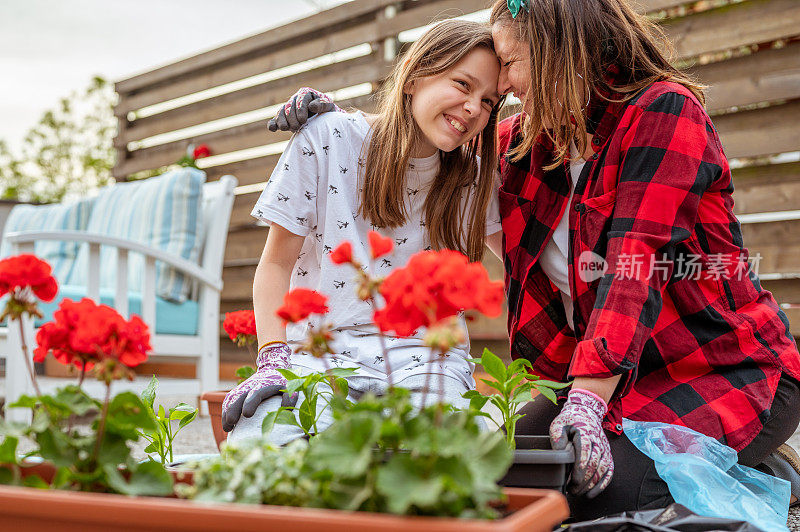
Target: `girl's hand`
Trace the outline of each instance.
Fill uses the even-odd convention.
[[[571,490],[576,495],[586,494],[586,498],[593,498],[607,487],[613,477],[614,465],[609,442],[602,426],[602,421],[607,411],[607,404],[597,395],[591,392],[573,387],[561,412],[550,425],[550,436],[553,449],[563,449],[568,441],[572,441],[578,456],[572,475]]]
[[[283,394],[287,381],[276,369],[289,369],[291,350],[285,342],[275,342],[263,346],[259,352],[257,359],[257,371],[250,377],[238,385],[226,395],[222,407],[222,414],[223,430],[227,432],[231,431],[242,416],[247,417],[252,417],[261,403],[272,396]],[[291,406],[291,396],[284,395],[282,406]]]
[[[306,122],[312,115],[339,109],[328,96],[309,87],[303,87],[294,94],[279,111],[278,115],[268,122],[268,130],[275,132],[276,130],[297,132]]]

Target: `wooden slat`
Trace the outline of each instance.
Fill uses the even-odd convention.
[[[243,228],[236,231],[229,232],[226,245],[224,260],[226,262],[238,259],[256,259],[261,256],[265,243],[268,231],[268,227],[258,226],[254,226],[247,228]]]
[[[457,14],[474,12],[485,7],[485,0],[441,0],[436,2],[419,2],[422,6],[402,12],[395,18],[370,21],[357,25],[351,23],[332,33],[315,34],[289,47],[272,52],[265,50],[260,54],[254,54],[245,61],[227,61],[213,69],[187,73],[186,77],[137,94],[126,96],[126,90],[117,85],[117,91],[122,97],[114,111],[120,116],[145,106],[169,100],[280,68],[364,43],[376,43],[383,39],[428,23],[439,13]]]
[[[770,245],[779,244],[786,247],[796,246],[800,249],[800,220],[753,223],[742,224],[742,232],[745,244],[749,247],[764,244]],[[800,272],[800,262],[796,266],[796,271]]]
[[[676,50],[678,57],[683,58],[696,57],[703,54],[722,51],[752,44],[768,42],[800,34],[800,3],[796,0],[749,0],[744,2],[729,5],[669,21],[662,26]]]
[[[778,303],[783,303],[800,304],[800,279],[783,279],[779,280],[761,280],[762,287],[772,293]]]
[[[244,227],[250,227],[255,226],[255,219],[250,214],[261,192],[254,192],[252,193],[237,195],[235,198],[231,216],[230,225],[232,230],[237,230]]]
[[[190,142],[196,144],[205,143],[210,147],[214,154],[218,155],[254,147],[262,146],[287,140],[291,137],[291,133],[282,131],[272,133],[267,130],[268,119],[224,129],[195,137],[135,151],[130,153],[128,159],[122,164],[115,167],[113,172],[115,177],[119,178],[138,171],[156,168],[176,162],[185,153],[186,147]],[[370,95],[341,101],[340,105],[369,109]]]
[[[715,117],[714,123],[719,132],[726,155],[730,158],[743,157],[751,157],[788,152],[800,149],[800,137],[797,132],[800,121],[800,101],[796,101],[787,104]]]
[[[213,180],[228,174],[236,176],[239,185],[243,185],[264,182],[268,179],[273,168],[281,154],[264,156],[228,164],[211,167],[205,170],[209,180]],[[267,134],[270,142],[275,142],[270,131]]]
[[[223,302],[234,301],[252,300],[253,282],[255,271],[255,265],[250,266],[228,267],[223,268],[223,279],[224,287],[220,297]]]
[[[374,23],[367,23],[343,29],[335,34],[321,36],[273,53],[252,57],[243,62],[232,62],[221,64],[218,68],[208,71],[199,72],[193,75],[159,87],[127,97],[122,94],[119,104],[115,108],[115,114],[124,116],[130,111],[134,111],[143,107],[163,102],[281,68],[361,44],[375,41],[379,38]]]
[[[800,162],[793,162],[773,165],[745,167],[733,170],[735,210],[736,214],[796,210],[800,205]]]
[[[359,0],[344,4],[287,24],[196,55],[121,81],[116,84],[116,91],[121,94],[144,89],[155,84],[172,82],[176,77],[190,75],[205,69],[212,69],[222,63],[228,63],[242,57],[264,52],[267,48],[280,45],[291,40],[318,34],[342,24],[352,24],[354,20],[371,15],[386,6],[393,4],[397,0]]]
[[[119,137],[122,143],[138,140],[164,133],[259,109],[284,102],[297,90],[300,77],[303,85],[310,86],[322,91],[328,92],[366,82],[375,82],[385,77],[391,65],[384,64],[376,54],[372,54],[305,72],[301,75],[295,75],[239,90],[134,121],[130,125]]]
[[[733,107],[800,97],[800,42],[780,49],[769,49],[725,61],[697,66],[688,71],[704,83],[708,85],[706,107],[712,112]]]
[[[783,309],[789,321],[790,325],[790,330],[794,337],[800,337],[800,307],[795,307],[797,308]]]
[[[773,243],[769,244],[756,242],[745,237],[744,242],[753,257],[757,254],[761,255],[758,270],[758,274],[775,273],[782,273],[793,274],[798,272],[798,265],[800,265],[800,245],[785,245]]]

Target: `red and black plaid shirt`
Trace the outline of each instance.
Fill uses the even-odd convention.
[[[552,159],[552,145],[542,137],[526,157],[513,163],[506,154],[521,141],[520,114],[503,121],[499,126],[502,182],[500,204],[504,236],[504,259],[512,356],[530,360],[536,373],[557,381],[577,377],[605,378],[623,375],[603,426],[620,434],[622,417],[684,425],[713,437],[739,451],[761,431],[782,372],[800,379],[800,358],[786,318],[769,292],[762,289],[756,275],[747,268],[748,253],[743,245],[739,223],[733,213],[731,173],[717,133],[702,105],[683,85],[658,81],[626,103],[611,103],[595,97],[589,108],[589,125],[594,153],[582,170],[569,206],[570,184],[566,164],[548,172],[541,169]],[[574,332],[568,325],[560,292],[541,269],[538,258],[565,212],[569,217],[569,279],[574,308]],[[590,265],[602,266],[601,257],[607,263],[605,272],[590,269]]]

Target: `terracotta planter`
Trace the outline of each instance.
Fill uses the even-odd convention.
[[[222,442],[226,440],[227,436],[227,432],[223,431],[221,418],[222,414],[222,404],[228,391],[210,391],[202,394],[200,398],[208,403],[208,409],[214,437],[218,448],[219,449]]]
[[[160,531],[164,530],[179,531],[231,530],[261,532],[265,530],[291,530],[295,532],[316,532],[323,528],[329,532],[377,531],[416,532],[475,532],[550,531],[570,514],[565,498],[555,491],[506,488],[509,501],[505,509],[513,513],[496,521],[463,520],[450,518],[404,517],[372,513],[259,505],[215,504],[200,504],[178,499],[145,497],[127,497],[119,495],[87,493],[0,486],[0,529],[33,532],[87,532]]]

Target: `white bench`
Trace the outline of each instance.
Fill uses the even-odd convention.
[[[140,287],[141,317],[151,331],[152,356],[185,359],[189,358],[197,361],[198,392],[216,389],[219,384],[219,366],[220,294],[222,287],[222,266],[229,223],[237,180],[231,176],[224,176],[218,181],[202,184],[202,230],[197,262],[167,251],[146,245],[139,241],[93,232],[69,230],[43,231],[32,230],[7,232],[4,237],[11,246],[12,253],[33,253],[36,242],[51,241],[80,243],[88,252],[88,260],[81,263],[89,268],[86,274],[85,296],[97,301],[101,298],[101,280],[105,269],[114,268],[113,308],[128,318],[131,291]],[[157,265],[163,269],[164,265],[184,275],[191,287],[187,299],[197,303],[197,322],[196,334],[160,334],[156,332],[157,282]],[[25,364],[21,354],[19,326],[15,321],[12,327],[0,327],[0,355],[6,358],[6,382],[5,399],[7,406],[21,395],[32,391]],[[129,286],[129,266],[135,254],[143,256],[142,287]],[[35,329],[32,320],[25,320],[24,327],[30,355],[35,347]],[[20,409],[7,409],[7,419],[24,419],[27,413]],[[169,320],[170,316],[158,315],[158,321]],[[115,389],[122,389],[125,383],[117,383]]]

